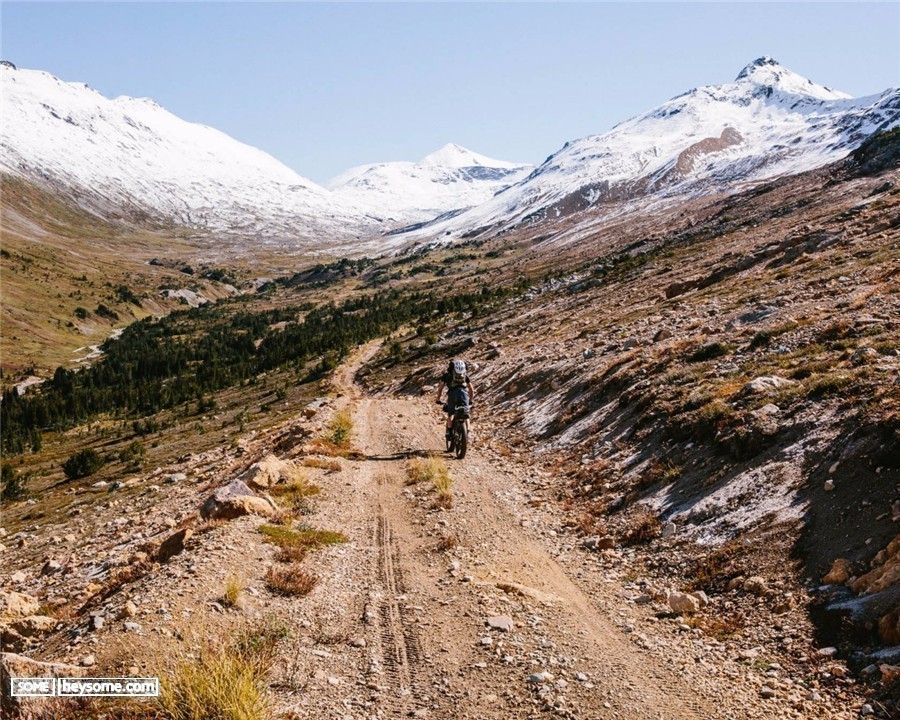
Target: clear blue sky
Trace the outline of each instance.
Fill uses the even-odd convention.
[[[600,132],[695,86],[731,81],[747,62],[765,54],[814,81],[860,96],[900,84],[900,4],[894,3],[433,4],[189,3],[3,3],[2,8],[2,57],[24,67],[47,70],[68,81],[85,82],[107,96],[149,96],[182,118],[210,125],[269,152],[305,176],[321,182],[354,165],[377,161],[417,159],[448,142],[455,142],[492,157],[537,163],[571,139]]]

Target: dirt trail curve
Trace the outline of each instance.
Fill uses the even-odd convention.
[[[356,666],[357,686],[343,685],[343,708],[366,706],[366,717],[497,718],[555,717],[666,720],[740,717],[708,703],[678,675],[676,670],[641,652],[548,553],[503,500],[515,478],[508,477],[480,452],[476,426],[472,450],[464,461],[448,460],[453,481],[454,507],[446,511],[432,508],[434,494],[427,488],[407,485],[406,465],[410,456],[440,452],[443,434],[439,413],[430,398],[415,400],[365,397],[351,382],[355,369],[375,350],[371,345],[353,362],[336,373],[335,383],[354,413],[357,446],[366,458],[352,463],[342,510],[345,527],[367,528],[370,545],[359,549],[359,558],[343,558],[340,572],[345,575],[344,607],[361,609],[365,651],[331,658],[345,676]],[[300,716],[326,716],[337,711],[334,687],[324,688],[321,697],[312,686],[301,697]],[[485,619],[497,615],[511,616],[516,626],[509,632],[488,628]],[[435,549],[439,538],[452,535],[459,539],[459,547],[446,554]],[[545,671],[553,677],[544,683],[528,682],[529,676]]]

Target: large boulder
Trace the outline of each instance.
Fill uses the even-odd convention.
[[[252,487],[259,489],[267,489],[282,480],[290,481],[296,479],[298,475],[298,469],[292,461],[283,461],[272,454],[268,454],[261,460],[251,465],[238,479]]]
[[[0,616],[7,618],[22,617],[36,614],[38,612],[40,605],[36,599],[26,594],[13,591],[2,591],[0,594]]]
[[[700,600],[692,595],[676,591],[669,593],[668,600],[668,604],[674,612],[686,614],[696,613],[700,608]]]
[[[54,717],[54,708],[60,710],[60,700],[56,698],[34,697],[12,697],[9,692],[11,678],[85,677],[89,672],[88,668],[62,663],[40,661],[10,652],[1,652],[0,657],[0,685],[4,689],[0,696],[0,706],[3,718],[39,718]]]
[[[206,500],[201,509],[200,514],[203,519],[231,519],[251,514],[272,517],[278,513],[278,507],[270,498],[257,496],[242,480],[234,480],[227,485],[219,488]]]

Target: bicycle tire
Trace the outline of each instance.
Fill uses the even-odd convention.
[[[467,431],[465,423],[460,423],[459,431],[459,435],[457,439],[455,451],[457,459],[464,459],[467,451],[468,437]]]

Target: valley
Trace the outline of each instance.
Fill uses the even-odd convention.
[[[896,718],[899,712],[900,345],[900,131],[889,91],[868,117],[871,134],[793,165],[790,172],[729,175],[738,143],[679,136],[678,152],[599,193],[597,178],[545,194],[528,188],[582,150],[579,144],[473,207],[426,207],[454,214],[432,222],[398,214],[376,232],[336,230],[320,243],[120,212],[114,216],[74,190],[14,174],[3,174],[3,453],[2,584],[3,672],[160,677],[159,701],[14,702],[4,694],[4,712],[38,718],[197,718],[215,707],[227,718],[316,718]],[[441,417],[433,398],[440,373],[453,356],[467,360],[476,389],[472,453],[460,462],[441,453]],[[777,91],[796,93],[797,76],[757,60],[745,73],[774,73]],[[713,155],[703,177],[654,186],[671,161],[688,174]],[[818,85],[809,104],[851,102]],[[379,171],[390,179],[421,172],[421,163]],[[104,350],[90,364],[72,362],[91,344]],[[465,158],[484,158],[453,146],[436,159]],[[530,200],[496,215],[512,195]],[[381,236],[409,220],[416,229]],[[32,376],[47,382],[13,390]]]

